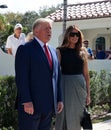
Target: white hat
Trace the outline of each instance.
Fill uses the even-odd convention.
[[[14,30],[18,28],[22,28],[21,29],[23,28],[21,24],[19,23],[17,23],[14,28]]]

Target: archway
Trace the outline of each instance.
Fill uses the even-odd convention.
[[[100,37],[96,39],[96,52],[99,46],[100,47],[101,47],[104,52],[105,50],[105,38],[104,37]]]

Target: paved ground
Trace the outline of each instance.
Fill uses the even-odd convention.
[[[111,130],[111,120],[109,120],[102,122],[93,124],[93,130]]]
[[[111,119],[103,122],[93,124],[93,130],[111,130]],[[52,129],[55,130],[55,128]]]

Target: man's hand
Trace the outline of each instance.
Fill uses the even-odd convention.
[[[32,102],[26,102],[28,103],[23,103],[24,107],[24,111],[29,114],[33,115],[34,111],[34,107]]]
[[[57,109],[58,113],[60,113],[63,109],[64,105],[63,107],[63,102],[58,102]]]

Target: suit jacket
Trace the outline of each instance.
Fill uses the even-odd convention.
[[[32,41],[20,46],[19,47],[16,54],[15,63],[15,67],[16,81],[18,98],[17,99],[17,107],[18,107],[23,104],[21,103],[29,102],[33,102],[34,106],[35,112],[42,113],[47,113],[53,110],[56,112],[57,104],[57,102],[62,101],[61,81],[61,75],[60,68],[56,52],[56,50],[50,46],[49,45],[49,49],[51,53],[53,64],[53,70],[51,70],[46,56],[42,48],[35,38]]]

